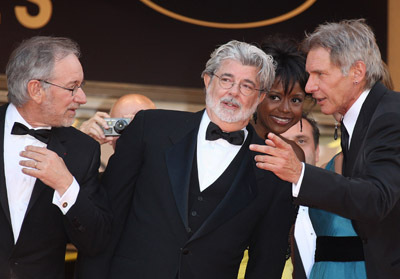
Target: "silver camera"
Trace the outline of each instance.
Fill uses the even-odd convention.
[[[106,129],[102,128],[105,136],[120,136],[126,127],[127,127],[131,120],[130,118],[104,118],[104,119],[109,127],[109,129]]]

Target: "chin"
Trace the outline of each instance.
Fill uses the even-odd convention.
[[[280,128],[275,128],[271,129],[271,132],[275,134],[280,134],[284,133],[288,130],[289,130],[290,127],[284,127],[286,128],[278,127]]]
[[[216,109],[215,114],[221,121],[229,123],[232,123],[240,121],[242,117],[238,112],[234,112],[221,109],[222,110],[217,110]]]
[[[335,110],[328,108],[322,108],[321,106],[321,112],[326,115],[331,115],[335,113]]]
[[[75,119],[76,118],[65,118],[67,119],[63,119],[61,125],[59,126],[68,127],[70,126],[74,123]]]
[[[290,124],[286,125],[279,125],[274,122],[270,123],[267,123],[266,128],[269,129],[272,133],[276,134],[280,134],[286,132],[291,126]]]

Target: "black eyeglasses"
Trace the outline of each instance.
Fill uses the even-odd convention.
[[[74,84],[76,85],[72,88],[69,88],[58,85],[45,80],[40,79],[36,79],[39,81],[50,85],[55,86],[62,89],[70,91],[72,96],[74,96],[78,89],[83,87],[85,83],[86,82],[82,82],[80,85]]]
[[[254,87],[254,85],[248,82],[239,83],[239,91],[245,96],[249,96],[253,94],[255,91],[262,92],[265,90],[263,89],[258,89]],[[212,75],[216,76],[219,80],[219,85],[224,89],[231,89],[236,83],[229,77],[219,77],[218,75],[214,74]]]

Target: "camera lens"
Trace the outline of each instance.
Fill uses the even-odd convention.
[[[121,119],[119,120],[115,123],[114,128],[115,132],[118,132],[116,133],[121,134],[128,124],[126,120]]]

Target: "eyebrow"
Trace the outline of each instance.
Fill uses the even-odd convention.
[[[319,73],[324,73],[324,71],[323,70],[315,69],[316,70],[308,71],[307,71],[309,74],[314,73],[321,74]]]
[[[253,81],[248,79],[244,79],[243,82],[251,83],[252,85],[256,86],[256,83]],[[233,78],[234,78],[234,75],[233,75],[229,73],[225,73],[220,75],[222,76],[220,77],[227,76]]]
[[[281,92],[273,90],[269,90],[268,93],[281,94],[283,94]]]
[[[78,80],[74,80],[76,81],[71,81],[66,83],[65,86],[73,86],[77,85],[85,83],[84,82],[84,81],[83,79],[80,83]]]
[[[298,141],[298,139],[303,139],[307,140],[311,137],[309,137],[305,135],[298,135],[295,137]]]

